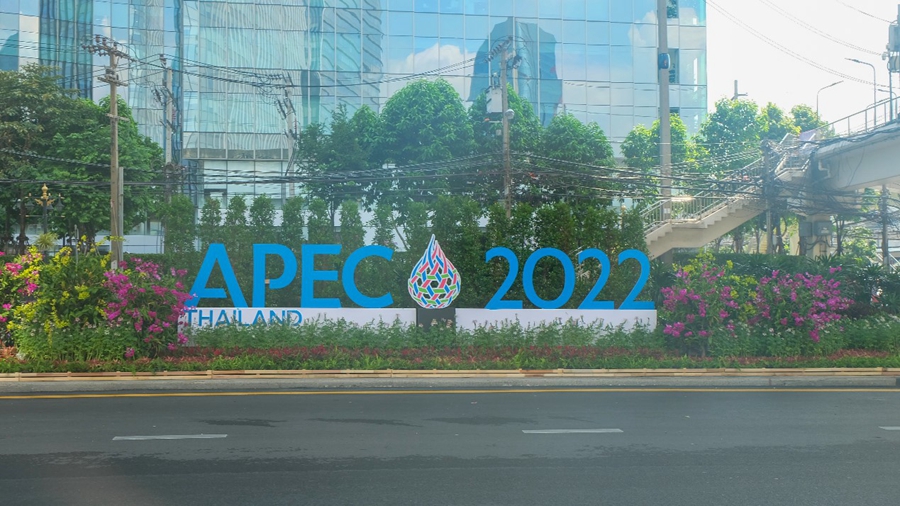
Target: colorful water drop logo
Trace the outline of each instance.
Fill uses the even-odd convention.
[[[461,278],[458,271],[446,256],[433,234],[426,250],[412,271],[408,284],[408,290],[411,297],[422,307],[428,309],[439,309],[448,307],[459,294],[461,287]]]

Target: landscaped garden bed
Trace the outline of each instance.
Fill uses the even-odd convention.
[[[656,274],[658,295],[659,327],[626,330],[563,322],[527,328],[515,323],[464,330],[443,326],[423,328],[392,323],[359,327],[339,321],[306,322],[302,325],[228,326],[179,331],[178,319],[185,309],[184,272],[161,268],[153,262],[131,259],[121,271],[107,269],[108,259],[94,252],[77,258],[65,249],[49,261],[34,253],[0,264],[1,323],[6,343],[0,350],[0,373],[57,372],[126,372],[258,370],[467,370],[805,368],[900,368],[900,321],[892,313],[891,292],[885,290],[892,278],[860,275],[872,271],[838,263],[804,264],[809,270],[773,269],[761,275],[748,274],[750,268],[704,254],[667,273]]]

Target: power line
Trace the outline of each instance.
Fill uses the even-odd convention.
[[[781,7],[770,0],[759,0],[764,4],[808,30],[821,36],[831,41],[852,49],[869,54],[877,56],[881,56],[883,52],[874,51],[840,39],[827,32],[820,29],[808,23],[804,20]]]
[[[711,0],[707,0],[708,5],[739,26],[743,28],[759,39],[786,54],[794,58],[818,69],[843,78],[847,80],[873,86],[873,82],[850,75],[833,69],[812,60],[794,51],[780,43],[768,37],[715,3]]]
[[[835,2],[859,13],[863,15],[882,22],[891,23],[894,21],[885,19],[862,10],[841,0],[835,0]]]

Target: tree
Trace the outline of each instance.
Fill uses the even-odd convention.
[[[190,253],[195,250],[195,240],[197,233],[195,223],[196,210],[192,201],[187,195],[177,194],[172,196],[170,202],[162,205],[161,214],[165,224],[165,253],[175,254]]]
[[[510,123],[510,143],[511,151],[519,153],[529,153],[538,148],[542,127],[532,105],[517,94],[511,85],[508,85],[508,101],[509,109],[513,110],[515,114]],[[488,96],[485,92],[476,97],[468,111],[469,119],[473,127],[475,147],[475,153],[502,153],[502,136],[496,133],[502,129],[500,113],[491,114],[487,113]]]
[[[648,175],[658,175],[661,164],[659,152],[660,134],[660,122],[656,119],[649,129],[642,125],[636,125],[623,141],[621,148],[625,163],[628,168],[637,169]],[[678,114],[674,113],[670,115],[671,157],[671,162],[679,167],[678,172],[696,170],[697,148],[687,132],[687,128]],[[646,194],[653,194],[657,193],[657,188],[643,184],[630,189],[639,191]]]
[[[245,198],[242,194],[229,197],[226,210],[223,230],[224,234],[223,241],[228,251],[232,263],[242,266],[249,265],[251,261],[251,240],[247,217],[247,207]]]
[[[253,242],[260,243],[270,243],[274,241],[275,237],[274,219],[275,215],[275,208],[270,196],[263,194],[255,196],[251,204],[249,214],[249,223],[253,237]]]
[[[585,196],[601,194],[604,189],[612,189],[618,185],[598,177],[608,177],[616,165],[612,147],[601,128],[595,123],[585,124],[570,114],[556,115],[541,136],[537,167],[530,174],[530,180],[523,185],[524,198],[535,201],[557,200],[566,196],[577,195]],[[593,169],[585,166],[601,167],[608,170]]]
[[[4,203],[3,209],[8,216],[18,214],[13,205],[16,200],[38,190],[30,181],[88,181],[100,183],[109,180],[109,150],[110,134],[108,97],[98,104],[74,97],[73,93],[60,87],[56,70],[29,64],[21,72],[0,72],[0,145],[20,152],[34,151],[39,157],[6,152],[0,154],[0,177],[12,179],[14,183],[0,187],[0,198]],[[64,195],[65,209],[50,216],[50,226],[56,233],[72,235],[76,227],[93,242],[96,232],[110,228],[109,187],[101,184],[77,185],[59,184],[50,191]],[[130,110],[124,101],[119,101],[119,116],[124,118],[119,127],[119,160],[127,182],[146,183],[161,180],[162,149],[148,138],[139,134]],[[126,185],[124,205],[126,231],[155,213],[158,201],[151,185]],[[39,156],[46,156],[69,161],[50,160]]]
[[[488,93],[482,93],[475,99],[468,112],[470,121],[473,127],[475,143],[475,152],[481,154],[494,154],[499,155],[488,165],[479,165],[477,172],[489,172],[482,176],[469,176],[470,186],[466,191],[483,202],[494,202],[503,196],[504,182],[502,158],[503,153],[502,120],[500,113],[489,114],[487,110],[488,102]],[[508,107],[516,113],[510,123],[510,151],[520,155],[535,152],[539,147],[540,136],[542,132],[542,126],[531,104],[519,96],[510,84],[508,91]],[[514,186],[516,182],[515,176],[513,182]]]
[[[808,105],[800,104],[793,107],[790,112],[794,124],[802,132],[814,130],[822,127],[828,125],[827,121],[823,121],[816,111]]]
[[[202,209],[201,214],[199,230],[200,237],[203,249],[207,249],[210,244],[221,243],[223,242],[221,230],[222,217],[221,212],[221,202],[217,199],[212,198],[206,200]]]
[[[398,165],[395,187],[406,197],[416,199],[432,198],[443,190],[464,185],[465,177],[454,178],[453,174],[466,170],[464,165],[437,165],[430,167],[405,167],[409,165],[446,161],[470,155],[474,146],[472,126],[458,93],[446,80],[440,79],[434,81],[420,80],[408,84],[389,99],[382,110],[381,121],[383,132],[379,151],[383,154],[385,161]]]
[[[393,249],[395,246],[394,242],[395,232],[395,221],[392,208],[388,203],[379,202],[374,211],[374,217],[369,221],[369,226],[375,229],[374,244],[388,247]]]
[[[779,142],[788,134],[796,135],[800,133],[800,129],[795,125],[792,117],[785,114],[776,104],[769,102],[760,112],[759,119],[761,127],[762,138],[774,141]]]
[[[358,197],[362,187],[352,175],[368,168],[369,153],[361,145],[355,125],[347,114],[346,107],[341,105],[333,112],[330,125],[327,130],[323,125],[312,125],[300,134],[300,140],[298,148],[300,162],[305,169],[302,174],[313,179],[307,185],[312,195],[325,201],[328,207],[329,214],[333,224],[337,209],[344,200]]]
[[[748,100],[739,100],[721,99],[716,103],[714,111],[710,114],[701,126],[696,139],[697,144],[709,155],[701,161],[702,171],[708,173],[728,171],[745,166],[750,161],[759,156],[762,130],[758,117],[758,107],[755,102]]]
[[[335,244],[334,228],[327,204],[322,198],[312,198],[309,204],[308,229],[308,244]],[[341,295],[334,283],[316,283],[313,292],[315,297],[330,298],[337,297]],[[315,259],[315,269],[322,271],[336,270],[336,261],[333,255],[318,255]]]
[[[346,259],[347,256],[354,251],[364,246],[365,240],[365,230],[359,212],[359,204],[354,200],[346,200],[341,205],[341,224],[340,233],[342,248],[342,258]]]
[[[304,240],[304,218],[303,214],[304,204],[303,197],[295,196],[286,199],[282,211],[282,220],[280,234],[280,242],[293,250],[295,254],[300,252],[301,246]]]

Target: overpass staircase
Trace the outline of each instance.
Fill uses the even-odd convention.
[[[708,184],[709,189],[692,195],[676,195],[667,201],[659,201],[642,212],[645,236],[650,258],[656,258],[673,249],[684,248],[699,248],[719,238],[766,211],[769,204],[764,192],[766,178],[772,177],[783,182],[789,182],[805,177],[808,154],[801,148],[800,139],[789,134],[772,152],[775,158],[771,159],[770,166],[774,165],[774,169],[767,170],[766,161],[761,158]]]

